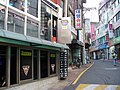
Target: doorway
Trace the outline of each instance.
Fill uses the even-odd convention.
[[[46,51],[41,51],[40,54],[40,58],[41,62],[40,67],[41,65],[41,78],[49,77],[48,76],[48,52]]]
[[[2,87],[6,86],[7,81],[6,83],[7,80],[6,71],[7,69],[6,68],[7,64],[6,61],[7,57],[7,53],[6,50],[7,52],[7,47],[5,46],[1,46],[0,44],[0,87]]]

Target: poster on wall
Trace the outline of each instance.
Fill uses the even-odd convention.
[[[56,72],[56,54],[54,53],[50,53],[50,74],[55,74]]]
[[[32,51],[31,50],[27,50],[21,49],[20,52],[20,80],[32,79]]]

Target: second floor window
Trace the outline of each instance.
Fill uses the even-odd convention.
[[[1,5],[0,12],[0,28],[4,29],[4,25],[5,13],[5,7]]]

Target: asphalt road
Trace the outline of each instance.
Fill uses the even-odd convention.
[[[95,60],[94,63],[94,65],[82,75],[78,81],[75,85],[72,85],[72,84],[64,89],[65,90],[84,90],[82,89],[75,89],[79,87],[77,86],[81,87],[85,87],[89,85],[94,85],[94,87],[101,85],[109,85],[109,87],[118,87],[115,85],[120,85],[120,64],[116,64],[118,65],[116,66],[113,65],[113,61],[104,61],[104,62],[100,60]],[[120,90],[120,89],[94,89],[97,90]],[[87,90],[94,90],[92,86],[92,89],[84,89]],[[105,88],[108,86],[100,86]],[[81,84],[83,86],[78,86]],[[111,86],[112,85],[114,86]]]

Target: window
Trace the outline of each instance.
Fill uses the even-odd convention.
[[[27,10],[29,14],[33,15],[34,16],[38,17],[38,0],[28,0],[28,5],[27,3],[28,7],[28,10]]]
[[[8,27],[8,31],[16,32],[17,33],[24,34],[24,20],[25,22],[24,18],[11,12],[9,12],[8,15],[8,22],[7,23]]]
[[[20,52],[20,80],[23,80],[32,79],[32,51],[31,50],[27,50],[21,49]]]
[[[40,34],[42,39],[48,40],[51,41],[51,23],[52,23],[51,19],[51,15],[50,12],[51,14],[51,9],[46,5],[42,2],[41,7],[41,33]]]
[[[114,22],[116,22],[116,15],[114,18]]]
[[[0,28],[4,29],[4,25],[5,13],[5,7],[4,6],[0,4]]]
[[[56,74],[56,54],[54,53],[50,53],[50,74]]]
[[[20,10],[24,11],[25,9],[25,0],[10,0],[9,3],[9,5],[14,7]]]
[[[27,35],[30,36],[34,37],[38,37],[38,23],[34,22],[30,20],[27,20]]]
[[[119,37],[120,35],[120,27],[118,27],[115,31],[115,37]]]

